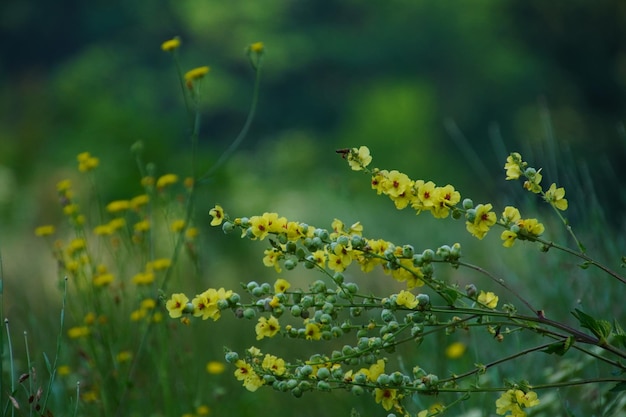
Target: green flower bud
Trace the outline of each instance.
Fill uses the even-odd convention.
[[[295,254],[299,262],[305,260],[306,256],[306,252],[305,251],[302,247],[298,247],[295,251]]]
[[[353,249],[361,249],[364,247],[365,243],[362,237],[358,235],[352,235],[351,240],[351,242]]]
[[[302,313],[302,308],[301,306],[296,304],[297,305],[293,305],[290,309],[290,313],[295,317],[300,317]]]
[[[323,380],[328,379],[330,376],[330,371],[328,368],[324,367],[320,367],[317,372],[316,375],[318,379]]]
[[[468,198],[465,198],[462,203],[463,208],[467,210],[472,209],[474,206],[474,204],[472,200]]]
[[[472,223],[475,221],[476,215],[476,210],[472,208],[473,209],[468,209],[466,212],[466,220],[471,223]]]
[[[387,309],[383,309],[381,312],[381,318],[383,321],[388,323],[389,322],[396,319],[392,311]]]
[[[243,313],[243,316],[247,319],[253,319],[256,315],[255,309],[251,308],[246,308]]]
[[[251,292],[251,294],[255,297],[261,297],[264,295],[264,291],[263,291],[262,287],[258,286],[260,287],[255,287]]]
[[[391,384],[396,385],[401,385],[404,381],[404,375],[401,373],[397,371],[390,375],[390,380]]]
[[[364,328],[357,330],[357,338],[366,337],[368,334],[368,330]]]
[[[288,259],[284,261],[284,265],[287,270],[294,270],[298,263],[296,260],[292,259]]]
[[[390,379],[389,375],[382,373],[384,374],[379,375],[376,381],[378,384],[383,385],[389,385],[390,381]]]
[[[298,368],[301,375],[306,376],[304,377],[309,376],[313,373],[313,369],[311,365],[303,365],[302,367]]]
[[[349,282],[351,283],[346,283],[345,287],[347,291],[351,294],[355,294],[358,292],[359,288],[357,284],[355,283]]]
[[[317,383],[317,389],[321,391],[330,391],[331,389],[330,384],[329,384],[325,381],[322,380]]]
[[[300,381],[298,385],[298,389],[299,387],[302,391],[306,391],[311,390],[312,386],[312,384],[308,381]]]
[[[353,347],[348,345],[344,345],[342,349],[342,355],[345,356],[351,356],[356,353]]]
[[[344,281],[344,275],[340,272],[336,272],[333,276],[333,281],[339,285],[341,285]]]
[[[462,218],[463,214],[463,212],[457,208],[453,208],[451,213],[451,217],[456,220]]]
[[[228,298],[228,302],[232,305],[234,305],[240,302],[240,295],[236,293],[234,293]]]
[[[443,245],[437,249],[436,254],[438,256],[445,260],[447,260],[449,257],[451,248],[447,245]]]
[[[420,293],[422,294],[418,294],[416,297],[420,306],[422,306],[422,307],[427,305],[431,302],[430,301],[428,294],[426,294]]]
[[[345,235],[342,235],[336,238],[338,239],[336,240],[337,244],[339,244],[343,246],[348,246],[350,242],[350,241],[349,237]]]
[[[234,363],[238,361],[239,360],[239,356],[237,352],[230,351],[225,354],[225,358],[226,362],[230,363]]]
[[[323,324],[327,324],[331,322],[332,320],[332,318],[330,314],[323,313],[320,317],[319,322]]]
[[[402,249],[402,253],[403,257],[407,258],[411,258],[414,254],[414,250],[413,246],[409,245],[404,245]]]
[[[356,396],[359,396],[363,395],[365,391],[364,390],[361,386],[357,385],[353,385],[351,389],[351,393]]]
[[[432,249],[425,249],[422,254],[422,258],[423,262],[431,262],[434,258],[435,253],[434,252]]]
[[[417,267],[421,267],[424,263],[423,255],[421,254],[415,254],[413,257],[413,265]]]
[[[285,244],[285,251],[288,253],[295,253],[297,246],[295,242],[291,241],[288,241],[284,242],[280,242],[284,244]],[[279,236],[285,236],[285,239],[287,239],[286,235],[282,234]]]
[[[282,233],[278,235],[277,234],[278,242],[281,244],[285,245],[288,241],[286,234]],[[287,250],[288,252],[290,251],[288,250]]]
[[[303,308],[309,308],[313,306],[314,302],[314,301],[313,297],[309,295],[306,295],[302,297],[301,302]]]
[[[359,384],[363,384],[367,382],[367,377],[365,374],[361,373],[358,373],[354,375],[354,381]]]
[[[226,234],[230,233],[235,230],[235,225],[230,221],[225,221],[222,225],[222,231]]]
[[[264,294],[269,294],[272,288],[269,283],[263,283],[262,285],[261,283],[261,288]]]
[[[334,311],[335,306],[331,303],[327,302],[322,306],[322,311],[326,314],[332,314]]]
[[[296,387],[291,390],[292,395],[296,398],[298,398],[302,397],[303,393],[302,389],[298,388],[300,387]]]
[[[241,221],[241,226],[244,228],[249,228],[251,225],[249,218],[245,217],[243,217],[239,220]]]
[[[255,288],[259,286],[258,282],[252,281],[246,285],[246,289],[249,291],[251,291]]]

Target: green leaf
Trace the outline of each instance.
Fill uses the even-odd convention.
[[[626,391],[626,382],[621,382],[619,383],[609,390],[609,392],[615,392]]]
[[[571,314],[578,320],[582,327],[589,329],[596,337],[603,341],[609,337],[611,333],[611,325],[608,321],[604,320],[596,320],[591,316],[585,313],[578,309],[574,309],[576,311]]]
[[[44,362],[45,362],[46,368],[49,374],[52,374],[52,366],[50,362],[48,357],[45,352],[43,352]]]
[[[586,261],[581,264],[579,264],[579,267],[582,269],[588,269],[591,264],[591,263]]]
[[[550,345],[545,349],[541,351],[548,354],[556,354],[560,356],[564,355],[574,343],[575,337],[571,336],[563,340]]]

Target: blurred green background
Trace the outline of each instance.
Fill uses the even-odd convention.
[[[327,228],[335,216],[349,223],[363,221],[366,235],[411,243],[421,249],[464,239],[460,223],[437,224],[409,213],[395,213],[390,202],[373,196],[366,177],[350,172],[334,149],[367,144],[374,155],[374,166],[405,171],[410,177],[454,184],[464,195],[482,201],[523,203],[529,197],[504,180],[503,161],[510,151],[520,151],[530,163],[543,168],[546,181],[566,186],[571,207],[567,217],[595,249],[608,259],[624,250],[626,192],[624,188],[626,147],[624,120],[626,101],[626,3],[614,0],[553,2],[480,0],[475,2],[431,1],[248,1],[184,0],[167,2],[79,1],[47,2],[7,0],[0,5],[0,241],[7,286],[17,292],[21,282],[54,276],[55,266],[42,243],[31,237],[34,226],[61,220],[54,187],[57,180],[75,176],[75,155],[86,150],[101,158],[101,186],[105,201],[129,197],[140,192],[139,176],[129,147],[140,139],[146,146],[145,160],[155,162],[159,173],[174,172],[187,176],[190,145],[186,114],[171,57],[160,50],[161,42],[174,36],[182,37],[180,56],[184,70],[207,64],[213,69],[203,84],[203,113],[199,155],[202,166],[209,169],[236,135],[247,115],[254,77],[243,51],[251,42],[264,41],[266,48],[259,109],[248,137],[236,155],[201,190],[196,221],[204,231],[206,284],[223,285],[265,275],[261,280],[274,281],[259,261],[242,268],[241,257],[258,257],[263,248],[223,237],[208,225],[207,209],[220,202],[233,217],[275,211],[289,217]],[[482,248],[469,245],[468,254],[497,268],[504,266]],[[611,313],[623,317],[624,309],[613,303],[614,292],[590,303],[612,305]],[[602,288],[575,288],[577,299]],[[575,303],[569,300],[564,306],[563,317]],[[546,301],[559,290],[547,288]],[[56,288],[41,291],[57,298]],[[183,283],[191,293],[199,288]],[[599,237],[598,224],[607,231]]]

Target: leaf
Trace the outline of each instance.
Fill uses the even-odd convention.
[[[615,392],[626,391],[626,382],[621,382],[619,383],[609,390],[609,392]]]
[[[571,336],[563,340],[550,345],[545,349],[541,351],[548,354],[556,354],[560,356],[564,355],[574,343],[575,337]]]
[[[577,265],[582,269],[588,269],[591,264],[592,263],[585,261],[587,262],[582,262],[584,263]]]
[[[606,340],[610,336],[611,332],[611,325],[608,321],[604,320],[596,320],[591,316],[585,313],[578,309],[574,309],[576,310],[571,314],[578,320],[582,327],[589,329],[593,334],[601,340]]]
[[[48,357],[44,351],[43,353],[44,361],[47,369],[50,375],[51,373],[52,375],[52,366],[50,362]]]

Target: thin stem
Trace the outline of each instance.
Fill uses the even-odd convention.
[[[476,265],[475,265],[460,261],[458,261],[458,264],[481,273],[488,277],[495,282],[504,288],[512,294],[529,309],[534,313],[538,314],[538,310],[533,307],[529,302],[512,289],[505,283],[503,279],[497,277],[485,269]]]
[[[550,241],[544,240],[540,238],[536,238],[536,241],[542,243],[548,248],[552,247],[577,257],[583,260],[589,264],[594,266],[600,269],[624,284],[626,284],[626,278],[623,277],[609,268],[590,257],[584,253],[573,250]]]
[[[47,402],[51,392],[52,392],[52,388],[56,375],[57,364],[60,353],[62,341],[63,334],[64,320],[65,308],[67,296],[67,283],[68,279],[65,276],[64,283],[64,291],[62,300],[62,304],[60,316],[60,326],[59,333],[57,339],[56,350],[54,360],[52,366],[51,372],[46,391],[42,405],[42,410],[46,410]]]
[[[239,146],[246,136],[256,113],[258,103],[260,86],[261,69],[262,65],[260,63],[255,69],[256,73],[252,99],[247,118],[241,130],[238,135],[220,157],[216,163],[202,175],[198,179],[199,182],[204,182],[208,180],[214,172],[223,165]]]

